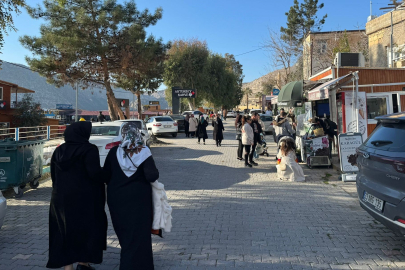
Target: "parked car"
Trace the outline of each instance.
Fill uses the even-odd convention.
[[[112,148],[119,145],[122,139],[122,126],[129,121],[121,120],[120,121],[110,122],[97,123],[93,123],[92,127],[91,134],[89,141],[93,144],[97,146],[99,151],[100,157],[100,162],[101,166],[104,166],[105,158],[106,160],[107,155]],[[150,147],[150,140],[150,136],[145,134],[146,130],[145,129],[142,133],[145,139],[146,146]]]
[[[7,203],[6,200],[1,191],[0,192],[0,230],[4,222],[7,207]]]
[[[178,126],[177,124],[171,117],[167,116],[155,116],[150,118],[146,124],[147,129],[150,134],[157,135],[170,134],[173,136],[171,137],[176,137],[178,132]]]
[[[357,163],[359,170],[357,177],[357,191],[361,207],[367,211],[370,215],[387,227],[399,232],[405,234],[405,142],[405,112],[377,117],[378,125],[369,137],[357,150]]]
[[[205,119],[209,119],[209,116],[208,115],[201,112],[202,111],[195,110],[197,111],[187,111],[183,112],[182,116],[183,115],[186,116],[184,115],[189,114],[191,116],[193,113],[194,117],[199,118],[202,114]]]
[[[228,111],[226,117],[231,117],[236,118],[236,112],[234,111]]]
[[[254,109],[250,110],[249,114],[251,117],[253,113],[263,114],[262,113],[264,112],[262,110],[258,109]]]
[[[177,115],[166,115],[170,117],[177,123],[178,127],[178,132],[185,132],[185,123],[184,125],[185,120],[185,116],[179,114]]]
[[[265,114],[260,114],[260,119],[264,122],[265,128],[264,133],[268,134],[266,133],[274,134],[273,119],[273,117]]]

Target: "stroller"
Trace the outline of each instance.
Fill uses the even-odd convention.
[[[254,158],[258,159],[259,157],[259,155],[267,155],[265,156],[269,157],[268,149],[266,141],[264,136],[263,133],[260,134],[261,138],[261,142],[258,143],[256,149],[254,153]]]

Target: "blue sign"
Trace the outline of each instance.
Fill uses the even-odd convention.
[[[63,110],[69,110],[73,109],[73,105],[71,104],[56,104],[56,109]]]
[[[273,89],[273,96],[275,96],[279,95],[280,91],[279,89]]]

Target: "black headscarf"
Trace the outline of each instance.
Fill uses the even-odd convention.
[[[76,122],[72,124],[67,127],[64,133],[65,141],[67,143],[89,143],[89,139],[91,134],[92,125],[91,122],[86,122],[82,121],[80,122]]]

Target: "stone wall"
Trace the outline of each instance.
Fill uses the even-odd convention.
[[[390,49],[391,23],[391,14],[387,13],[371,21],[366,24],[366,33],[368,36],[369,43],[370,65],[372,67],[388,67],[389,65],[388,55],[387,53]],[[393,12],[393,41],[394,47],[400,45],[405,45],[405,10]],[[405,67],[405,58],[404,61],[399,61],[394,64],[394,67]]]

